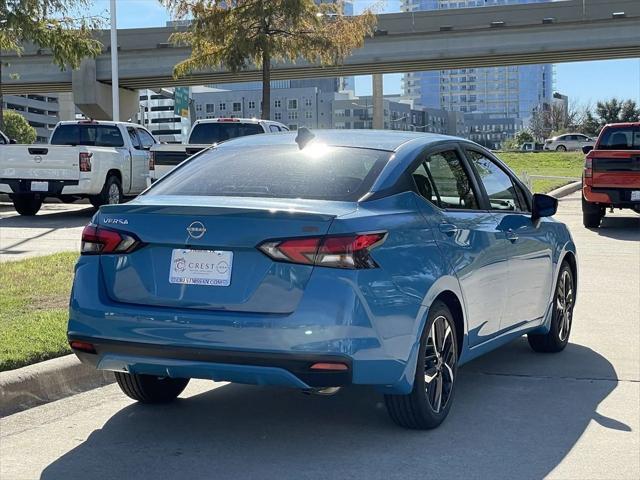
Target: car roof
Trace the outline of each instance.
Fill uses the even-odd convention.
[[[621,123],[616,123],[606,124],[605,127],[634,127],[632,126],[640,127],[640,122],[619,122]]]
[[[392,152],[396,151],[403,145],[412,141],[426,146],[433,143],[449,140],[456,141],[464,141],[464,139],[439,134],[415,132],[382,130],[346,130],[342,129],[332,130],[310,129],[311,133],[316,136],[312,140],[334,146],[377,149]],[[219,147],[227,146],[232,147],[245,147],[268,145],[281,145],[294,144],[297,132],[293,131],[266,136],[256,135],[236,138],[220,144]]]
[[[274,124],[283,125],[280,123],[275,121],[269,120],[264,120],[257,118],[249,118],[227,117],[217,117],[215,118],[198,119],[195,123],[199,124],[206,123],[250,123],[254,124],[261,123]]]
[[[58,122],[57,126],[64,125],[116,125],[133,126],[133,127],[146,128],[142,125],[129,122],[118,121],[120,122],[105,120],[80,120],[62,121]]]

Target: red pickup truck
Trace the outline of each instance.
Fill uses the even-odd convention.
[[[640,122],[629,123],[609,124],[603,128],[594,147],[587,146],[583,148],[583,152],[587,154],[583,173],[582,206],[584,227],[597,228],[605,215],[607,207],[633,209],[640,214]]]

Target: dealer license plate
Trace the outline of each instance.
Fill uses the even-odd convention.
[[[213,286],[229,286],[231,277],[233,256],[233,252],[227,251],[196,250],[182,249],[174,249],[172,252],[170,269],[169,282],[173,284],[187,284]]]

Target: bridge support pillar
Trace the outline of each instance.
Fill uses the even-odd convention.
[[[113,111],[112,104],[111,86],[97,81],[96,76],[96,64],[95,59],[86,59],[81,62],[80,68],[72,72],[72,88],[75,105],[88,117],[98,120],[111,120]],[[139,92],[120,88],[119,91],[119,100],[120,116],[121,120],[128,120],[134,117],[139,110]]]
[[[383,89],[383,74],[372,74],[372,89],[373,111],[373,120],[372,125],[373,129],[384,129],[384,112]]]

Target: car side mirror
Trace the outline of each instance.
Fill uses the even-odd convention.
[[[16,139],[12,138],[9,141],[10,144],[17,144],[17,143]]]
[[[588,145],[590,146],[584,146],[582,147],[582,151],[585,155],[592,151],[594,148],[595,147]]]
[[[556,214],[558,205],[558,200],[555,198],[548,195],[542,194],[534,194],[532,204],[532,220],[534,221],[540,218],[546,217],[550,217]]]

